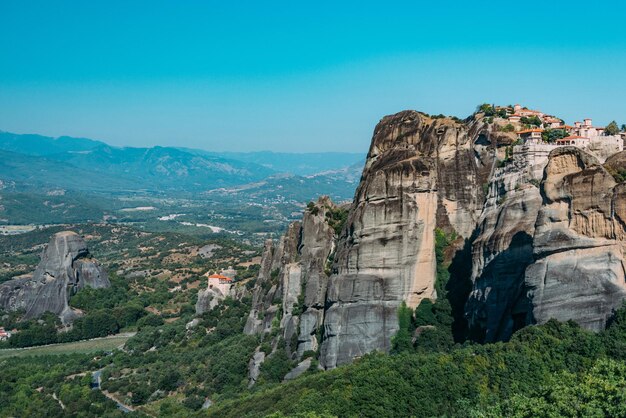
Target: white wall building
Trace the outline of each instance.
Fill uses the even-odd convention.
[[[215,274],[209,275],[207,272],[205,275],[208,279],[208,286],[210,289],[219,290],[222,295],[228,295],[232,284],[233,284],[233,279],[220,274]]]

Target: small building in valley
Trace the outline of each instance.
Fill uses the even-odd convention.
[[[6,331],[4,327],[0,327],[0,341],[4,341],[8,340],[11,336],[11,332],[7,331]]]
[[[213,274],[208,276],[209,285],[226,284],[231,284],[233,280],[231,278],[224,276],[220,274]]]
[[[230,288],[233,283],[233,279],[224,275],[220,274],[212,274],[206,273],[205,275],[208,279],[208,288],[218,290],[224,295],[228,295]]]

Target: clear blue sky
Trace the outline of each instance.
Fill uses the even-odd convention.
[[[150,1],[52,1],[0,0],[0,130],[24,133],[82,136],[128,146],[168,145],[187,146],[213,150],[340,151],[366,152],[374,125],[381,117],[407,108],[466,117],[481,102],[507,104],[517,102],[564,117],[568,122],[590,115],[602,126],[614,119],[626,124],[626,4],[622,1],[487,2],[483,1],[340,2]]]

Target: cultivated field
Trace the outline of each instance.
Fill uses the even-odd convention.
[[[107,337],[83,341],[48,345],[46,346],[0,350],[0,359],[17,356],[21,357],[45,355],[58,355],[80,353],[92,353],[102,351],[108,351],[116,349],[122,346],[129,339],[136,333],[123,333]]]

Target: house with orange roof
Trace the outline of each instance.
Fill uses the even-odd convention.
[[[214,284],[232,284],[233,280],[232,278],[225,276],[221,274],[212,274],[207,276],[208,277],[209,285]]]
[[[543,119],[544,127],[546,124],[549,128],[554,129],[563,128],[564,125],[562,120],[555,117],[549,116],[548,116]]]
[[[568,131],[571,135],[582,136],[588,138],[594,138],[599,137],[604,135],[605,127],[594,127],[591,118],[585,118],[582,123],[579,121],[575,122],[573,127],[569,127]]]
[[[234,282],[233,278],[228,277],[222,274],[210,274],[208,272],[203,276],[207,277],[208,283],[208,289],[212,289],[214,291],[219,291],[220,295],[227,296],[230,292],[230,290]]]
[[[542,142],[542,134],[544,130],[540,128],[536,128],[534,129],[528,129],[517,132],[519,138],[524,141],[525,144],[538,144]]]

